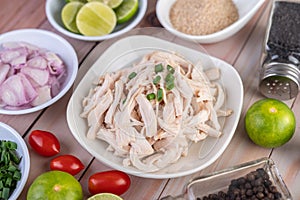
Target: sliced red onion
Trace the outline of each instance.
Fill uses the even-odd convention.
[[[34,99],[31,103],[32,106],[35,106],[40,105],[48,101],[52,98],[51,93],[51,87],[48,85],[45,86],[37,88],[37,90],[36,90],[38,94],[37,98]]]
[[[27,65],[29,67],[37,68],[42,69],[46,69],[47,67],[47,60],[41,56],[37,56],[35,57],[34,57],[28,60]]]
[[[0,63],[0,85],[4,82],[7,77],[10,70],[10,66],[7,64]]]
[[[20,72],[26,75],[26,77],[30,77],[32,80],[40,86],[44,86],[48,82],[49,78],[50,75],[48,70],[41,69],[28,67],[23,67]]]
[[[62,73],[64,69],[64,65],[61,59],[56,54],[51,52],[48,52],[44,54],[45,59],[48,61],[48,66],[51,74],[56,74],[54,75],[60,74]]]
[[[13,110],[24,109],[42,104],[49,100],[59,93],[62,84],[66,75],[66,69],[64,64],[58,55],[54,53],[25,42],[9,42],[3,44],[0,53],[0,107]]]
[[[18,75],[15,75],[11,76],[2,83],[0,87],[0,92],[2,101],[6,104],[10,106],[21,106],[27,104],[37,97],[37,94],[34,89],[26,78],[25,76],[17,74]]]
[[[25,66],[26,62],[27,62],[27,58],[26,55],[21,55],[13,59],[9,62],[11,66],[15,68],[15,69],[19,69]]]

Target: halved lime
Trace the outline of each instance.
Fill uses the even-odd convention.
[[[116,7],[120,6],[123,1],[124,0],[88,0],[89,2],[94,1],[98,1],[103,3],[107,5],[113,9],[118,8]]]
[[[75,33],[79,33],[79,31],[76,24],[76,16],[78,12],[84,4],[83,3],[78,1],[73,1],[75,2],[70,2],[65,5],[62,10],[61,15],[62,21],[65,27],[69,30]]]
[[[115,10],[117,17],[117,23],[122,24],[120,23],[124,23],[128,21],[137,13],[139,4],[138,0],[123,0],[122,4],[118,7]]]
[[[102,36],[111,33],[114,29],[116,25],[117,21],[115,12],[108,6],[103,3],[95,1],[94,1],[84,4],[77,14],[76,20],[76,24],[80,33],[87,36]]]
[[[87,200],[124,200],[121,197],[111,193],[99,193],[97,194],[96,194],[88,198]]]

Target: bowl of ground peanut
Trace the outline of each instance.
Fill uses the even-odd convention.
[[[158,0],[156,7],[156,14],[161,25],[173,34],[179,37],[201,43],[213,43],[221,41],[232,36],[244,27],[263,4],[266,0],[253,0],[249,1],[239,0],[203,0],[199,1],[189,0]]]

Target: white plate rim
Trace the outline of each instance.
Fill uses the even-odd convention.
[[[238,84],[235,86],[237,90],[238,95],[238,99],[236,103],[236,107],[234,111],[236,116],[235,120],[231,126],[231,130],[226,140],[217,152],[217,154],[207,162],[202,165],[187,171],[185,171],[178,173],[156,174],[156,173],[146,173],[136,170],[129,169],[119,165],[107,158],[105,158],[100,155],[94,155],[98,153],[91,149],[87,148],[86,144],[78,134],[78,130],[76,128],[77,120],[84,120],[74,114],[73,109],[74,105],[77,109],[78,105],[74,102],[79,98],[83,98],[84,95],[80,92],[81,89],[85,84],[92,86],[91,84],[93,80],[91,78],[95,72],[97,64],[101,63],[108,58],[105,57],[114,50],[111,48],[118,46],[121,51],[126,51],[126,49],[131,47],[122,47],[121,42],[127,42],[131,43],[136,47],[145,48],[145,42],[152,47],[159,48],[165,45],[170,45],[173,49],[180,48],[186,48],[179,45],[160,39],[149,36],[129,36],[131,37],[126,37],[116,42],[107,49],[95,62],[90,68],[89,70],[81,80],[70,99],[67,108],[67,120],[69,128],[71,132],[75,138],[88,152],[106,165],[111,167],[139,177],[160,179],[167,178],[172,178],[179,177],[191,174],[196,172],[205,168],[211,164],[224,152],[226,148],[229,144],[233,136],[237,126],[241,112],[243,103],[243,86],[242,81],[238,73],[233,66],[217,58],[211,56],[207,56],[220,64],[221,63],[226,67],[226,71],[230,70],[236,80]],[[86,78],[90,83],[86,83]],[[193,52],[195,50],[189,49]]]

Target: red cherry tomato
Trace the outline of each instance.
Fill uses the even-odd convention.
[[[66,172],[72,175],[75,175],[79,173],[84,167],[83,163],[76,157],[72,155],[62,155],[55,158],[50,161],[50,169],[53,170],[57,170]]]
[[[99,193],[104,193],[106,192],[116,194],[116,195],[120,195],[126,192],[129,188],[131,183],[130,178],[126,173],[119,171],[115,170],[111,170],[109,171],[99,172],[94,174],[90,176],[88,182],[88,186],[89,192],[93,195]]]
[[[59,153],[60,151],[60,144],[58,140],[55,135],[50,132],[46,131],[39,130],[35,130],[30,133],[28,141],[31,147],[39,154],[43,156],[53,156]]]

